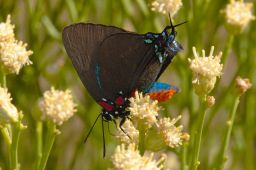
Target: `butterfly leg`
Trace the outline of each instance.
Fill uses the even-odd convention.
[[[132,120],[129,116],[126,118],[132,122]]]
[[[126,120],[126,118],[122,118],[120,122],[119,127],[122,131],[122,132],[128,136],[131,141],[132,139],[129,135],[122,127],[123,123],[124,124]]]
[[[104,122],[103,124],[104,120],[102,115],[102,131],[103,145],[103,158],[104,158],[106,154],[106,150],[105,137],[104,126]]]

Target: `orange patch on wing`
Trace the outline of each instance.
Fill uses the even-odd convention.
[[[147,94],[149,95],[151,99],[156,100],[158,100],[160,102],[166,101],[172,98],[172,97],[177,91],[173,89],[169,89],[171,90],[163,90],[155,92],[149,93]]]

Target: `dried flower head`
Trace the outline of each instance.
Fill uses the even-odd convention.
[[[27,44],[23,44],[23,42],[13,41],[15,42],[10,42],[0,43],[0,62],[2,66],[2,68],[7,74],[10,73],[14,73],[18,74],[21,68],[25,65],[33,64],[32,63],[29,59],[29,57],[33,52],[29,50],[27,52],[26,48]]]
[[[46,118],[51,121],[57,124],[57,125],[61,125],[64,121],[66,121],[71,117],[73,116],[74,112],[76,112],[75,106],[76,107],[75,102],[74,104],[72,96],[70,90],[63,91],[59,90],[55,90],[52,86],[51,90],[44,92],[43,97],[43,99],[40,104],[42,112],[43,112],[43,118]]]
[[[215,103],[215,97],[213,96],[207,96],[206,101],[207,107],[212,107]]]
[[[181,119],[181,116],[178,117],[171,120],[169,119],[171,118],[161,118],[158,122],[159,127],[158,130],[161,136],[164,140],[166,144],[167,145],[172,148],[180,146],[184,141],[188,141],[189,139],[189,135],[186,133],[182,133],[183,127],[184,126],[180,126],[176,127],[175,125],[177,121]]]
[[[160,109],[160,108],[157,101],[152,101],[148,95],[144,96],[143,95],[143,94],[136,91],[135,94],[135,96],[129,99],[130,101],[130,106],[128,107],[128,111],[130,111],[132,117],[134,122],[138,122],[137,123],[142,125],[146,128],[150,128],[157,120],[156,117],[158,116],[158,112]]]
[[[227,25],[230,30],[237,30],[234,32],[239,32],[243,30],[248,24],[250,21],[255,19],[255,15],[254,17],[251,11],[253,6],[253,3],[249,3],[243,2],[243,0],[238,1],[232,0],[230,0],[230,1],[229,5],[228,3],[225,9],[223,10],[222,11],[225,16],[225,18]]]
[[[11,103],[12,98],[11,98],[10,94],[9,94],[7,89],[5,88],[0,87],[0,127],[3,126],[4,126],[9,123],[13,123],[18,122],[19,116],[19,114],[16,107]]]
[[[12,16],[8,15],[6,21],[7,22],[1,22],[0,25],[0,43],[5,42],[14,42],[15,38],[13,37],[15,36],[14,33],[14,28],[15,26],[11,24],[11,17]]]
[[[241,95],[246,92],[249,88],[251,88],[252,85],[250,80],[246,78],[237,77],[236,80],[236,86],[238,90],[240,95]]]
[[[202,57],[200,57],[196,51],[195,47],[191,48],[193,49],[194,59],[190,59],[190,57],[188,60],[190,64],[190,69],[192,70],[193,76],[193,81],[192,81],[195,91],[199,96],[204,97],[211,92],[212,88],[213,89],[216,82],[216,78],[221,76],[222,74],[223,64],[220,64],[222,53],[221,51],[217,56],[213,56],[214,46],[212,46],[208,57],[205,56],[205,50],[202,50]]]
[[[180,0],[154,0],[151,5],[152,6],[151,9],[152,11],[156,11],[160,13],[166,14],[170,14],[171,17],[173,17],[178,11],[181,7],[182,5],[182,1]]]
[[[126,134],[119,128],[118,127],[118,132],[116,136],[121,142],[127,144],[134,143],[138,144],[139,140],[139,132],[134,126],[132,122],[128,119],[127,119],[123,125],[122,126],[122,127],[127,134]],[[129,137],[127,135],[128,133]]]
[[[113,165],[113,169],[112,167],[111,170],[158,170],[163,169],[163,165],[164,159],[162,156],[159,160],[154,160],[153,157],[154,156],[153,154],[141,156],[135,144],[130,144],[127,146],[123,144],[122,144],[118,146],[117,145],[115,152],[111,157]]]

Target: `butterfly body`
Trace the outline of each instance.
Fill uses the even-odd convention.
[[[124,94],[120,91],[117,96],[115,100],[116,101],[110,101],[104,98],[99,102],[97,103],[103,108],[102,110],[102,114],[101,112],[104,121],[112,121],[118,118],[124,119],[129,116],[129,112],[125,109],[128,107],[129,103],[128,98],[122,95]]]

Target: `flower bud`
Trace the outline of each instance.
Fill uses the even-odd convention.
[[[17,109],[11,102],[12,99],[6,88],[4,88],[0,87],[0,126],[4,126],[9,123],[14,123],[18,122],[19,116],[18,110]]]
[[[223,65],[220,62],[222,54],[222,52],[220,52],[217,56],[213,56],[214,46],[212,46],[208,57],[205,56],[205,50],[202,50],[202,57],[200,57],[196,51],[195,47],[191,48],[193,49],[194,59],[190,59],[190,57],[188,60],[190,64],[190,69],[192,70],[193,78],[192,83],[195,91],[197,95],[204,98],[211,92],[215,85],[217,77],[220,77],[222,74]]]

